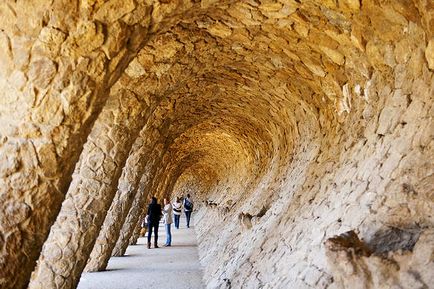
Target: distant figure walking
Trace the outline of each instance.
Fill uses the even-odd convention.
[[[173,221],[172,206],[168,200],[166,199],[164,199],[164,203],[163,214],[164,215],[163,220],[165,225],[166,233],[166,241],[165,246],[171,246],[171,238],[172,240],[171,231],[171,225]]]
[[[175,228],[178,229],[179,229],[179,222],[182,210],[182,204],[179,197],[177,197],[175,201],[174,201],[172,205],[173,208],[173,212],[175,224]]]
[[[187,223],[187,228],[191,227],[190,226],[190,222],[191,214],[193,210],[193,202],[190,196],[190,194],[187,194],[187,197],[184,199],[183,204],[186,217]]]
[[[158,228],[162,213],[161,210],[161,206],[162,205],[158,204],[156,197],[152,197],[151,202],[148,207],[147,213],[148,217],[148,249],[152,248],[151,247],[151,240],[152,230],[154,230],[154,247],[158,249]]]

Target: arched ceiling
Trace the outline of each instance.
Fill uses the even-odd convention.
[[[167,136],[164,145],[165,152],[156,174],[152,193],[164,196],[197,190],[202,200],[227,202],[258,215],[263,209],[261,202],[271,203],[275,192],[287,185],[288,170],[301,170],[315,155],[322,142],[338,142],[337,132],[342,122],[363,110],[363,103],[372,103],[377,96],[371,92],[373,72],[377,72],[376,77],[388,80],[396,63],[410,57],[408,53],[419,45],[405,39],[406,34],[424,39],[417,25],[425,27],[432,34],[429,24],[432,14],[422,2],[388,1],[384,2],[347,0],[337,1],[238,1],[206,8],[211,1],[202,1],[203,12],[180,19],[171,29],[153,36],[127,68],[119,83],[139,95],[146,95],[150,99],[158,99],[150,122],[165,119],[162,128]],[[250,199],[247,205],[237,201],[245,199],[256,190],[268,191],[268,197],[261,193],[261,199]],[[404,38],[395,44],[397,34]],[[357,134],[359,126],[355,126],[353,133]],[[326,161],[318,157],[317,162]]]
[[[295,144],[300,137],[298,130],[301,122],[315,131],[318,127],[319,110],[326,120],[333,122],[342,108],[342,86],[348,81],[344,71],[353,69],[345,66],[344,54],[352,53],[357,58],[362,58],[360,50],[351,39],[351,33],[344,24],[329,22],[330,17],[345,16],[321,10],[326,8],[309,3],[300,4],[294,1],[263,4],[250,1],[208,10],[205,14],[182,20],[168,31],[157,35],[139,53],[126,70],[119,83],[139,96],[144,95],[147,101],[155,101],[154,105],[164,108],[164,113],[157,108],[152,117],[156,119],[165,118],[162,128],[166,130],[165,146],[168,151],[163,167],[166,172],[163,183],[174,183],[184,169],[212,167],[210,173],[226,180],[231,173],[234,179],[242,179],[228,168],[242,164],[247,167],[245,173],[258,181],[274,158],[288,164]],[[226,134],[237,146],[230,145],[219,138]],[[359,71],[355,71],[355,79],[364,79]],[[170,188],[160,186],[165,194]]]
[[[121,153],[112,153],[115,174],[103,173],[106,183],[115,184],[133,141],[142,129],[133,150],[137,159],[147,158],[143,169],[132,161],[136,167],[144,170],[152,180],[142,187],[161,197],[198,188],[197,197],[208,202],[218,201],[232,208],[244,227],[250,230],[254,218],[260,219],[272,205],[274,211],[255,231],[260,232],[270,231],[280,224],[287,224],[279,233],[291,227],[312,244],[299,250],[305,256],[292,258],[293,247],[302,246],[290,233],[273,236],[291,244],[290,253],[274,254],[276,248],[287,250],[247,230],[241,250],[231,250],[237,246],[212,246],[207,255],[217,254],[205,277],[211,286],[224,283],[224,274],[234,277],[246,275],[253,284],[270,281],[269,268],[249,259],[260,256],[278,258],[275,264],[286,265],[287,261],[311,258],[310,268],[324,269],[324,260],[317,258],[325,232],[343,222],[316,223],[314,205],[331,215],[334,209],[327,198],[334,198],[355,228],[369,222],[379,224],[364,207],[357,207],[360,217],[351,217],[351,208],[361,195],[375,191],[379,209],[375,211],[376,217],[394,222],[404,219],[388,212],[402,199],[418,204],[405,194],[413,186],[397,181],[403,171],[414,184],[423,178],[411,168],[412,161],[405,162],[406,152],[420,154],[410,159],[424,164],[424,175],[431,168],[423,162],[432,141],[428,123],[431,119],[434,9],[429,0],[264,0],[220,1],[216,0],[104,1],[91,0],[74,2],[60,1],[14,1],[0,5],[2,20],[0,49],[6,55],[0,66],[1,77],[0,118],[6,124],[0,128],[2,144],[9,142],[16,146],[1,151],[11,153],[10,168],[5,169],[4,188],[8,200],[18,200],[33,211],[26,234],[42,229],[35,246],[23,238],[23,253],[19,262],[12,262],[14,272],[27,262],[27,249],[32,260],[18,282],[23,284],[46,234],[69,182],[70,173],[87,137],[96,139],[110,127],[118,144],[109,140],[107,146],[125,146]],[[402,216],[414,216],[423,221],[432,219],[429,208],[421,206],[418,210],[405,210]],[[8,242],[11,257],[21,247],[21,232],[11,225],[19,241]],[[227,240],[240,239],[239,224],[231,223],[232,229],[224,233]],[[302,228],[306,223],[322,226],[321,239]],[[294,268],[293,274],[276,285],[285,286],[300,277]],[[126,119],[125,134],[119,132],[118,122]],[[201,230],[211,232],[214,224],[205,222]],[[228,260],[232,262],[246,267],[219,266]],[[339,198],[340,191],[348,193],[345,205]],[[102,129],[88,135],[94,122]],[[110,89],[118,97],[107,101]],[[117,105],[122,106],[118,115],[111,113]],[[106,111],[107,115],[95,122],[101,111]],[[423,137],[415,136],[414,130],[425,132]],[[209,246],[214,241],[209,238],[202,242]],[[431,190],[423,185],[421,195]],[[32,201],[35,196],[47,203]],[[210,210],[203,214],[216,215]],[[245,282],[241,276],[236,282]]]

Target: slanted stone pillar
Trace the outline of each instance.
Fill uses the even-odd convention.
[[[18,289],[26,287],[44,241],[59,210],[70,182],[72,173],[88,134],[103,105],[108,97],[108,90],[146,39],[151,10],[147,6],[136,7],[135,2],[130,1],[120,9],[114,9],[109,3],[100,5],[78,5],[78,1],[2,1],[0,7],[0,122],[0,287]]]
[[[139,221],[136,226],[136,227],[133,232],[133,233],[130,238],[129,243],[129,245],[136,245],[139,237],[140,237],[141,225],[141,224],[140,220],[145,216],[143,212],[142,213],[140,216]]]
[[[105,216],[115,193],[121,170],[126,160],[133,142],[144,122],[142,114],[146,108],[146,104],[138,99],[129,91],[121,89],[111,97],[97,120],[85,146],[82,155],[80,165],[77,169],[58,217],[43,248],[37,267],[33,274],[29,288],[75,288],[96,239]],[[59,274],[63,278],[58,278]]]
[[[134,1],[130,0],[90,1],[38,0],[18,1],[4,0],[0,5],[0,123],[0,287],[18,289],[26,287],[42,246],[56,217],[69,185],[72,173],[91,128],[108,97],[108,91],[117,80],[128,64],[151,35],[169,29],[189,10],[207,8],[199,2],[193,4],[191,0],[159,1]]]
[[[152,181],[151,177],[155,171],[155,168],[149,175],[145,173],[140,181],[142,188],[139,189],[130,210],[119,234],[119,238],[118,238],[114,248],[111,253],[112,256],[123,256],[129,244],[130,239],[139,221],[143,211],[143,209],[146,205],[147,199],[149,195],[150,184]]]
[[[127,222],[137,224],[139,219],[140,209],[146,204],[146,197],[157,166],[163,153],[163,142],[167,136],[168,130],[159,131],[166,118],[162,117],[167,113],[167,107],[162,106],[153,111],[153,115],[148,118],[148,122],[143,128],[132,149],[120,180],[117,192],[100,232],[85,270],[89,272],[96,271],[100,271],[105,269],[120,234],[123,233],[128,247],[128,241],[135,227],[128,226],[129,231],[125,232],[122,228],[129,213]]]
[[[85,271],[89,272],[105,270],[113,249],[119,236],[120,231],[133,202],[134,198],[141,194],[138,191],[139,183],[146,164],[145,158],[152,150],[153,144],[145,142],[142,137],[138,137],[135,144],[123,170],[122,175],[119,181],[118,189],[106,217],[85,269]],[[139,187],[139,191],[144,189]]]

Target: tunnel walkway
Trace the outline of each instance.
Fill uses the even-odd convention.
[[[193,289],[204,288],[202,277],[202,272],[198,257],[197,242],[193,225],[188,230],[185,225],[185,219],[181,218],[179,231],[172,226],[172,247],[163,247],[166,239],[164,225],[160,224],[159,233],[159,249],[146,249],[147,240],[144,238],[139,238],[137,245],[129,246],[124,257],[111,257],[106,271],[91,273],[83,273],[77,289],[140,289],[145,288],[154,289],[170,289],[175,287],[181,289]]]

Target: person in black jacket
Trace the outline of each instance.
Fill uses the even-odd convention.
[[[156,197],[152,197],[151,202],[148,207],[147,213],[148,217],[148,249],[150,249],[151,245],[151,241],[152,229],[154,229],[154,246],[155,248],[159,248],[157,242],[158,244],[158,229],[160,220],[162,215],[162,211],[161,206],[157,201]]]

